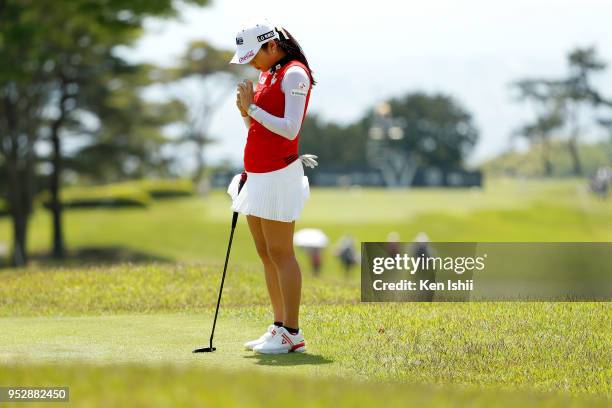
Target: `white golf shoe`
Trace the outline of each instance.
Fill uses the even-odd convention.
[[[267,331],[261,336],[258,339],[250,341],[246,343],[244,343],[244,347],[249,350],[253,350],[254,347],[264,342],[270,338],[275,334],[278,329],[278,327],[273,324],[271,324],[270,326],[269,324]]]
[[[301,328],[298,333],[294,335],[289,333],[284,327],[279,327],[271,337],[254,347],[253,351],[264,354],[282,354],[292,352],[304,352],[306,351],[304,339]]]

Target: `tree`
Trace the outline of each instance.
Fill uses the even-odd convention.
[[[189,107],[189,119],[183,135],[174,142],[178,145],[190,144],[194,146],[196,168],[193,173],[192,179],[196,185],[200,183],[205,166],[204,157],[204,150],[206,145],[214,142],[209,133],[210,126],[215,113],[223,101],[234,88],[237,77],[245,72],[245,67],[229,63],[233,54],[231,50],[217,48],[206,41],[198,40],[190,43],[178,66],[167,70],[166,75],[166,81],[172,84],[176,97]]]
[[[612,117],[611,113],[612,109],[612,100],[609,98],[602,98],[600,102],[600,107],[604,109],[604,116],[598,116],[596,120],[597,124],[605,130],[609,137],[610,144],[612,141]]]
[[[141,33],[143,19],[148,16],[170,17],[176,14],[175,3],[171,0],[157,0],[144,2],[139,0],[112,1],[96,0],[76,0],[63,3],[61,8],[53,1],[0,0],[0,60],[12,62],[1,66],[0,74],[0,149],[6,160],[8,177],[8,201],[14,230],[12,264],[22,267],[27,261],[27,226],[35,188],[33,181],[36,158],[34,147],[47,125],[56,155],[53,161],[55,174],[52,178],[54,226],[61,225],[61,207],[58,196],[62,162],[61,155],[60,129],[68,120],[71,112],[78,108],[79,81],[75,79],[94,67],[92,74],[97,75],[99,56],[108,54],[115,45],[132,43]],[[53,103],[57,114],[49,116],[44,114]],[[207,0],[190,0],[191,3],[205,5]],[[58,249],[61,254],[63,244],[57,241]],[[80,64],[86,60],[89,64]]]
[[[572,159],[575,174],[580,176],[583,172],[582,166],[578,150],[578,140],[583,128],[582,119],[582,114],[584,109],[596,107],[602,102],[603,98],[596,89],[592,86],[592,75],[605,69],[606,65],[597,55],[595,48],[591,47],[587,48],[577,48],[568,53],[569,77],[560,83],[565,87],[565,96],[567,104],[567,119],[570,128],[568,142],[568,149]]]
[[[152,102],[144,100],[141,96],[142,89],[157,80],[159,68],[147,65],[125,65],[98,78],[94,78],[81,88],[81,116],[86,113],[86,117],[65,128],[67,136],[74,135],[82,139],[87,136],[92,140],[66,158],[66,168],[77,174],[80,182],[105,182],[136,178],[169,176],[172,158],[162,154],[162,148],[170,141],[162,129],[169,124],[183,122],[186,115],[186,107],[179,101]],[[92,116],[96,118],[97,126],[92,127],[85,119]]]
[[[381,130],[380,115],[377,111],[384,105],[388,111],[383,114],[386,124],[384,132],[389,132],[387,146],[413,164],[417,159],[419,164],[437,167],[454,168],[461,168],[465,159],[476,143],[478,136],[478,132],[469,113],[448,95],[429,95],[417,92],[393,99],[369,110],[362,118],[352,124],[342,125],[331,122],[325,122],[315,115],[309,114],[303,123],[300,133],[300,152],[313,153],[319,156],[320,168],[328,171],[354,169],[363,170],[375,165],[369,161],[368,147],[373,136]]]
[[[578,149],[579,139],[585,127],[585,113],[593,113],[599,106],[611,106],[592,84],[592,75],[605,69],[606,65],[597,55],[595,49],[591,48],[577,48],[568,53],[567,57],[569,69],[567,78],[539,79],[526,79],[515,82],[512,86],[518,93],[517,99],[521,101],[528,101],[532,103],[536,112],[536,119],[522,127],[517,131],[532,142],[541,141],[543,160],[546,174],[552,174],[552,163],[548,160],[551,132],[559,128],[567,128],[567,146],[572,162],[574,175],[582,175],[583,167]],[[599,124],[606,126],[604,120]]]
[[[399,148],[406,152],[413,152],[420,160],[422,164],[436,167],[453,168],[463,167],[466,156],[472,151],[479,137],[479,133],[469,112],[455,100],[449,96],[441,94],[428,95],[420,92],[415,92],[389,101],[392,116],[398,119],[405,137],[398,140]],[[366,119],[366,123],[371,122],[374,114],[370,113]]]
[[[7,178],[7,203],[13,226],[13,243],[11,263],[16,266],[23,266],[27,261],[27,252],[26,248],[28,219],[32,208],[32,199],[34,192],[34,169],[35,159],[34,146],[40,121],[40,112],[48,99],[47,68],[44,64],[45,55],[40,51],[42,40],[42,29],[37,25],[36,16],[29,12],[26,2],[5,1],[0,1],[0,60],[12,62],[0,64],[0,150],[6,164]]]
[[[367,129],[359,122],[343,125],[332,122],[326,122],[314,113],[309,113],[303,123],[300,132],[300,140],[299,145],[300,153],[311,153],[317,155],[320,169],[330,171],[352,169],[362,169],[367,166],[366,161],[365,146],[367,138]]]
[[[531,103],[536,114],[534,120],[523,125],[515,131],[515,135],[521,136],[527,139],[532,145],[539,144],[541,148],[541,157],[545,176],[552,176],[553,172],[553,164],[550,157],[550,150],[552,134],[553,131],[562,127],[564,123],[564,101],[561,88],[557,83],[539,79],[525,79],[513,83],[512,86],[517,93],[516,98],[518,101]]]

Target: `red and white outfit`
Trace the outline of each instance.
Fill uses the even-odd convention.
[[[244,164],[247,175],[246,182],[238,195],[239,174],[234,177],[227,190],[233,201],[231,208],[234,211],[267,219],[288,222],[298,219],[306,201],[310,195],[308,178],[304,175],[303,164],[309,159],[304,156],[298,156],[299,131],[306,113],[310,97],[311,83],[307,67],[299,61],[286,58],[279,62],[267,72],[262,72],[255,90],[254,99],[255,109],[249,110],[249,116],[245,118],[245,123],[248,127],[248,136],[244,152]]]
[[[311,84],[309,69],[304,64],[286,55],[267,72],[261,73],[254,94],[254,103],[249,106],[249,117],[244,119],[249,132],[244,152],[244,164],[247,175],[246,181],[240,190],[241,173],[234,177],[227,190],[233,201],[231,207],[234,211],[271,220],[290,222],[298,218],[310,194],[308,178],[304,175],[303,164],[312,167],[317,165],[313,155],[298,155],[299,132],[305,116],[310,98]],[[230,63],[247,64],[254,58],[264,44],[273,40],[286,41],[290,38],[284,28],[277,28],[265,21],[250,26],[237,33],[236,40],[237,49]],[[257,339],[244,344],[246,348],[262,354],[275,354],[306,351],[304,336],[301,329],[292,335],[285,327],[270,325],[265,333]]]

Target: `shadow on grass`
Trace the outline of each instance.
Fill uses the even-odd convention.
[[[162,257],[120,246],[110,246],[108,247],[82,247],[67,251],[65,259],[60,260],[53,258],[47,253],[35,253],[31,255],[30,260],[34,263],[44,266],[93,266],[108,265],[124,263],[148,263],[152,262],[163,263],[170,263],[174,261],[169,258]]]
[[[261,365],[289,366],[306,365],[315,365],[328,364],[334,361],[320,355],[305,353],[292,353],[271,355],[254,353],[256,354],[245,356],[243,358],[254,360],[256,364]]]

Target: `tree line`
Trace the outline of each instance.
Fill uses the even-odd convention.
[[[594,83],[594,77],[604,71],[607,65],[601,58],[594,47],[578,47],[567,54],[567,72],[565,76],[557,78],[553,77],[524,78],[511,83],[511,90],[516,101],[530,105],[534,113],[533,118],[516,129],[513,136],[522,138],[532,145],[540,147],[541,161],[544,175],[552,176],[554,172],[554,164],[551,157],[552,141],[561,141],[565,144],[572,163],[573,175],[582,176],[585,169],[579,151],[580,141],[593,125],[601,127],[610,134],[612,141],[612,100],[603,95]]]
[[[432,94],[416,91],[390,99],[368,109],[362,117],[355,122],[343,125],[330,121],[326,121],[315,114],[309,114],[305,120],[300,133],[300,151],[318,154],[320,160],[320,169],[330,171],[365,170],[374,168],[368,156],[369,141],[378,137],[380,109],[384,108],[384,119],[389,123],[383,136],[389,148],[417,161],[420,165],[440,168],[459,169],[465,167],[465,160],[477,143],[479,136],[479,131],[471,112],[452,96],[440,93]]]
[[[172,163],[178,159],[163,152],[162,145],[193,145],[197,160],[201,160],[202,146],[210,141],[206,130],[211,116],[210,101],[177,94],[161,103],[142,98],[143,89],[159,82],[170,86],[194,77],[204,80],[213,78],[218,83],[241,72],[227,64],[233,52],[219,49],[204,41],[192,42],[175,68],[165,69],[148,64],[129,63],[117,50],[121,47],[130,47],[143,33],[143,22],[146,17],[171,18],[177,15],[177,3],[171,0],[139,1],[74,0],[59,3],[51,0],[0,0],[0,151],[0,188],[11,219],[13,244],[10,264],[20,267],[28,262],[27,230],[35,196],[42,190],[49,190],[53,227],[53,257],[63,258],[65,254],[60,193],[63,177],[74,174],[83,182],[106,182],[127,179],[169,175]],[[181,125],[183,130],[179,137],[169,137],[163,129],[171,124]],[[207,0],[188,0],[183,2],[205,7]]]

